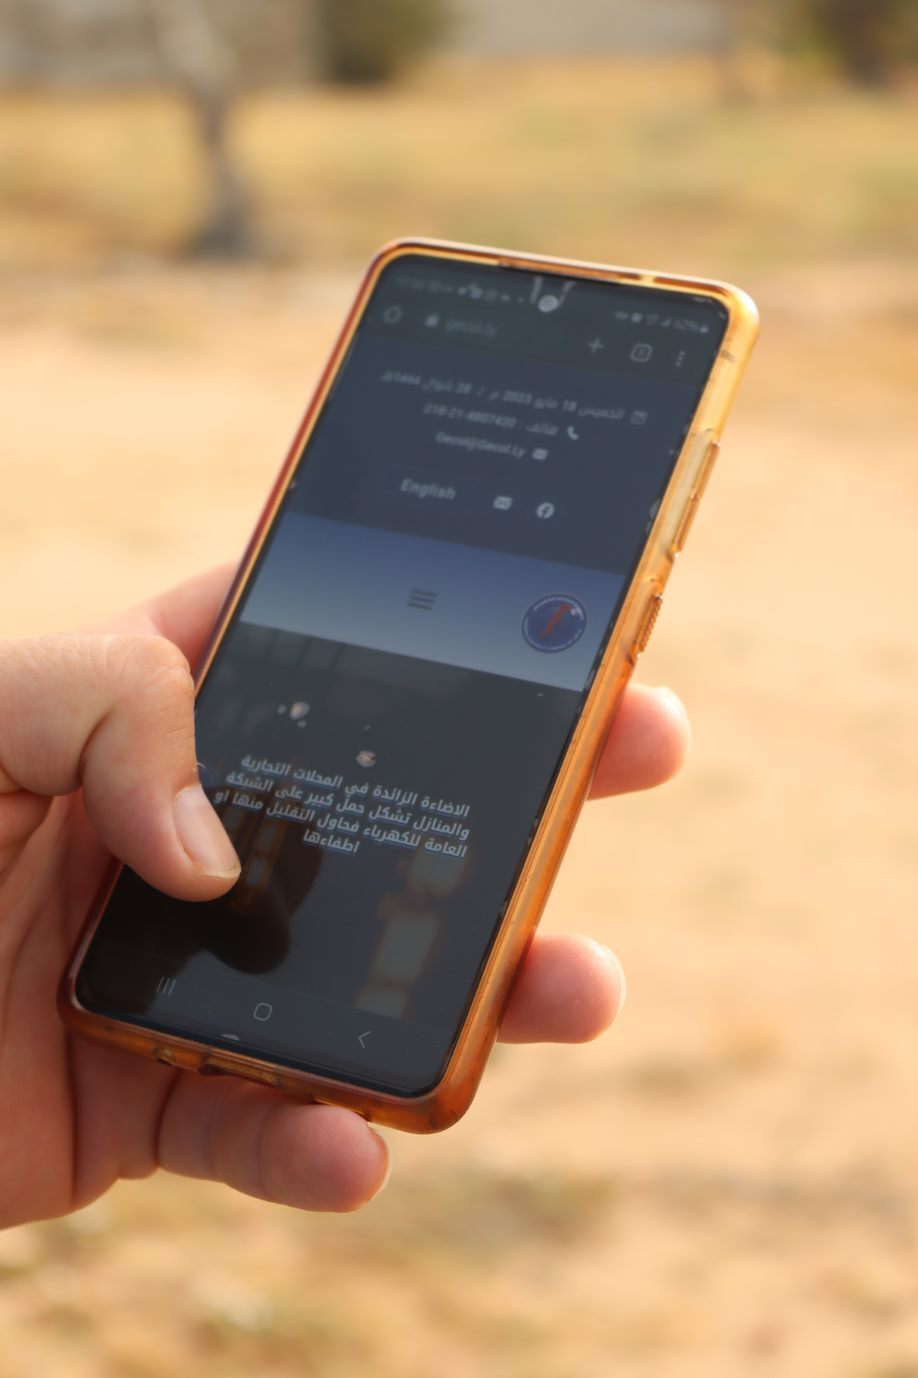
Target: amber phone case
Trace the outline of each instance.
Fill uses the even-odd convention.
[[[371,262],[241,563],[196,676],[200,686],[233,615],[289,481],[344,358],[364,308],[382,270],[401,255],[410,254],[485,265],[504,266],[711,297],[724,305],[730,313],[724,339],[561,767],[442,1078],[435,1088],[420,1096],[405,1097],[307,1073],[183,1036],[166,1034],[89,1012],[77,997],[77,972],[118,875],[117,864],[108,873],[60,985],[59,1004],[64,1021],[77,1033],[98,1042],[138,1052],[172,1066],[208,1074],[230,1073],[254,1080],[298,1099],[344,1105],[372,1120],[414,1132],[436,1131],[456,1122],[470,1104],[492,1047],[516,970],[535,929],[591,781],[608,730],[633,669],[652,632],[676,556],[681,551],[719,449],[721,432],[757,333],[757,310],[749,297],[736,288],[717,282],[422,239],[407,239],[385,246]]]

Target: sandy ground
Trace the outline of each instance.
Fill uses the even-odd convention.
[[[126,1186],[75,1220],[0,1235],[0,1378],[288,1374],[543,1378],[620,1373],[633,1378],[917,1378],[918,1364],[918,977],[915,694],[918,660],[912,604],[918,504],[918,278],[847,265],[746,281],[762,303],[766,328],[720,462],[640,675],[679,689],[693,713],[697,743],[685,776],[663,791],[588,808],[544,920],[551,929],[585,929],[617,947],[630,974],[630,1002],[615,1033],[587,1049],[500,1049],[471,1114],[444,1137],[395,1143],[396,1175],[383,1199],[358,1218],[308,1219],[168,1178]],[[4,495],[0,516],[1,632],[18,635],[70,626],[240,551],[357,275],[125,273],[120,278],[21,282],[6,292],[0,329]]]

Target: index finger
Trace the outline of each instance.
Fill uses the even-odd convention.
[[[230,561],[196,575],[140,604],[105,620],[102,630],[137,635],[161,635],[177,645],[192,666],[196,664],[210,636],[228,591],[237,566]]]

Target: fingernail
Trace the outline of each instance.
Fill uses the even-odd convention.
[[[655,693],[667,699],[671,704],[675,705],[684,712],[684,706],[680,697],[676,692],[668,686],[664,685],[658,685],[653,687]]]
[[[224,878],[235,877],[240,873],[240,863],[232,844],[202,788],[196,784],[183,790],[175,798],[173,807],[176,830],[183,848],[197,869],[205,875]]]
[[[374,1126],[369,1126],[371,1132],[381,1143],[386,1156],[386,1169],[385,1174],[381,1183],[374,1194],[374,1198],[382,1193],[388,1185],[392,1174],[393,1166],[392,1158],[388,1142],[385,1136]]]
[[[687,710],[683,701],[679,694],[668,686],[656,686],[654,691],[658,696],[662,697],[677,714],[680,717],[687,722],[688,718]]]
[[[624,969],[620,960],[615,952],[604,944],[598,942],[597,945],[610,963],[616,970],[618,974],[619,996],[616,1012],[618,1015],[624,1006],[627,998],[627,981]]]

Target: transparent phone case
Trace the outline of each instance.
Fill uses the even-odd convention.
[[[682,549],[716,457],[722,430],[757,333],[758,315],[752,300],[737,288],[718,282],[422,239],[404,239],[385,246],[371,262],[254,533],[220,615],[197,676],[200,685],[229,624],[294,469],[342,363],[364,307],[381,271],[400,255],[410,254],[562,274],[714,298],[730,313],[726,333],[603,658],[444,1073],[437,1087],[411,1099],[293,1070],[287,1066],[95,1014],[81,1005],[76,992],[78,971],[120,869],[114,864],[106,878],[60,984],[59,1003],[62,1017],[76,1034],[195,1072],[235,1074],[270,1086],[292,1097],[349,1107],[371,1120],[419,1133],[440,1130],[454,1123],[469,1107],[493,1044],[516,971],[536,927],[592,779],[603,744],[632,671],[651,634],[675,559]]]

